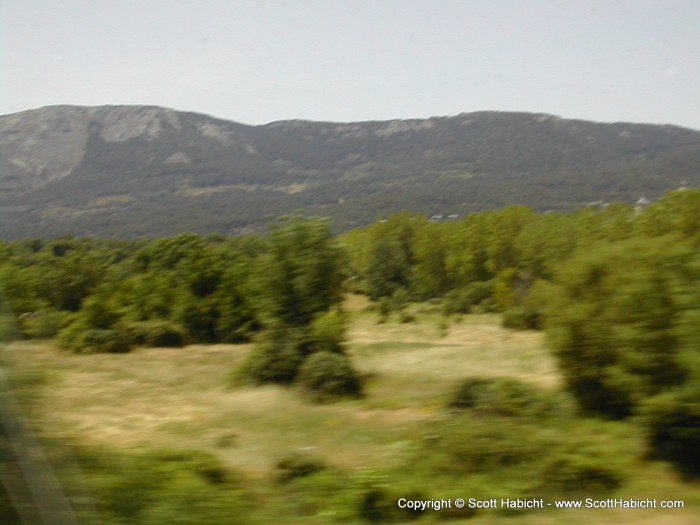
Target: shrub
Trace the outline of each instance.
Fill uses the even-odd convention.
[[[539,314],[524,307],[513,307],[503,312],[502,317],[502,327],[517,330],[540,329],[540,323]]]
[[[607,428],[610,423],[591,422],[590,426],[580,423],[577,429],[567,428],[566,432],[542,459],[538,476],[541,482],[540,492],[559,495],[608,493],[620,487],[628,475],[624,467],[626,461],[636,461],[636,452],[630,453],[630,443],[616,436],[613,440],[608,433],[611,429]],[[627,436],[629,432],[628,427],[622,430]]]
[[[646,432],[647,442],[653,457],[670,461],[685,475],[691,477],[700,477],[700,384],[692,387],[687,387],[674,392],[661,395],[647,401],[640,409],[641,419]]]
[[[175,309],[174,318],[184,329],[189,340],[204,343],[213,343],[217,341],[216,327],[218,316],[214,302],[211,298],[200,298],[188,297]]]
[[[306,477],[326,469],[328,466],[322,459],[306,454],[295,454],[279,461],[276,465],[277,474],[276,478],[279,483],[286,483],[299,478]]]
[[[304,391],[317,401],[328,401],[344,396],[358,397],[361,392],[359,380],[347,357],[343,355],[326,352],[317,352],[308,357],[300,367],[297,382]]]
[[[320,351],[339,353],[344,353],[343,344],[345,339],[346,327],[342,312],[334,309],[315,318],[310,326],[311,351],[315,352]]]
[[[395,311],[402,311],[409,303],[411,299],[410,295],[407,289],[402,286],[394,291],[390,298],[391,305],[391,309]]]
[[[10,525],[22,525],[20,519],[15,509],[12,501],[6,491],[4,484],[0,486],[0,519],[3,524]]]
[[[60,333],[58,337],[59,346],[65,349],[78,353],[125,353],[131,351],[133,347],[133,341],[125,331],[114,329],[103,330],[86,327],[82,322],[74,322]]]
[[[81,352],[92,353],[92,352],[115,353],[125,353],[132,350],[132,344],[129,338],[124,332],[117,330],[99,330],[95,329],[84,332],[77,345],[81,347]]]
[[[250,521],[240,478],[232,475],[215,456],[205,452],[194,450],[159,450],[133,455],[128,455],[111,450],[98,451],[78,449],[78,457],[89,488],[109,523],[138,523],[146,525],[160,525],[184,523],[194,525],[216,523],[246,523]]]
[[[448,320],[444,317],[442,317],[439,322],[438,325],[438,333],[440,338],[443,338],[447,336],[449,332],[449,324]]]
[[[348,522],[357,523],[355,503],[355,485],[347,472],[326,464],[322,460],[301,454],[295,454],[289,458],[293,464],[289,471],[286,467],[279,472],[277,492],[284,495],[285,508],[276,514],[288,516],[313,516],[325,523]]]
[[[416,322],[416,317],[412,314],[404,310],[400,312],[399,317],[399,322],[403,324],[407,324],[411,323]]]
[[[431,499],[420,490],[416,491],[411,484],[396,480],[389,479],[386,475],[371,468],[367,468],[356,471],[350,491],[346,491],[351,497],[349,505],[352,510],[351,514],[355,519],[360,518],[362,522],[375,523],[405,523],[420,517],[421,512],[414,509],[401,508],[396,504],[401,497],[412,500],[420,500]]]
[[[182,347],[185,343],[185,335],[182,329],[177,325],[169,321],[163,320],[155,320],[136,323],[129,326],[129,330],[133,339],[136,344],[151,347]]]
[[[106,294],[102,294],[89,296],[83,301],[80,311],[80,316],[83,322],[91,328],[102,330],[106,330],[111,328],[120,320],[120,315],[116,310],[114,306],[110,301]]]
[[[476,377],[466,379],[457,386],[448,404],[449,408],[468,409],[480,414],[494,416],[539,418],[568,413],[566,403],[555,394],[542,391],[533,386],[511,378],[487,378]]]
[[[286,340],[281,337],[282,334],[266,332],[260,335],[247,359],[235,373],[235,379],[244,383],[248,382],[257,385],[270,383],[289,384],[293,382],[297,375],[298,370],[304,358],[304,354],[300,348],[300,343],[292,337]]]
[[[700,303],[700,271],[696,249],[672,239],[646,239],[625,241],[580,253],[570,259],[559,271],[554,285],[539,287],[540,300],[546,299],[545,320],[550,343],[557,358],[568,388],[585,410],[608,417],[623,418],[631,415],[636,407],[647,398],[672,390],[688,380],[690,371],[686,361],[687,355],[694,353],[700,334],[696,305]]]
[[[154,501],[148,504],[141,512],[138,519],[126,523],[138,523],[144,525],[209,525],[217,523],[224,523],[228,525],[242,525],[251,523],[244,497],[237,492],[218,490],[192,475],[181,474],[164,485]]]
[[[419,467],[427,477],[437,476],[451,478],[460,478],[465,475],[484,474],[491,473],[505,469],[513,469],[540,463],[551,443],[545,440],[536,432],[532,432],[530,427],[513,420],[490,418],[475,419],[470,421],[460,418],[453,418],[445,422],[432,425],[416,455],[410,459],[410,465]]]
[[[71,312],[52,310],[42,310],[20,320],[22,334],[30,338],[50,338],[54,337],[70,324],[76,315]]]
[[[621,442],[611,438],[608,427],[596,427],[590,430],[538,420],[528,421],[490,416],[483,417],[472,414],[465,417],[454,417],[432,422],[419,447],[399,469],[398,475],[404,480],[409,474],[415,483],[431,486],[439,493],[443,484],[445,492],[457,490],[462,494],[468,493],[480,498],[520,497],[524,494],[548,496],[611,492],[621,486],[626,478],[625,465],[636,461],[629,440]]]
[[[610,455],[597,456],[583,451],[577,451],[555,452],[552,457],[546,460],[546,465],[541,475],[544,490],[558,494],[605,493],[619,488],[622,484],[623,476],[620,470],[612,461]]]
[[[450,291],[445,297],[443,305],[443,312],[448,315],[456,313],[469,313],[473,308],[482,303],[486,304],[485,302],[491,298],[493,294],[493,282],[489,281],[478,281],[461,288]],[[487,307],[486,311],[491,311]]]
[[[391,301],[387,296],[383,296],[378,303],[378,309],[379,317],[378,322],[381,323],[387,322],[391,313],[392,309],[392,305]]]
[[[395,494],[385,488],[375,487],[363,490],[359,492],[356,507],[357,515],[364,521],[371,523],[397,523],[404,522],[409,519],[417,519],[422,512],[411,509],[403,509],[398,507],[397,502],[399,498],[405,496]]]
[[[179,470],[183,469],[198,476],[204,481],[208,483],[217,485],[232,482],[230,474],[218,458],[212,454],[207,452],[196,450],[191,450],[161,449],[150,452],[143,457],[145,461],[158,464],[163,468]]]

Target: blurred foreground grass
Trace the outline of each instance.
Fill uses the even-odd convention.
[[[608,456],[619,461],[622,487],[598,498],[647,498],[685,500],[685,510],[542,510],[507,517],[515,525],[570,523],[691,525],[700,522],[700,485],[683,481],[665,464],[645,461],[642,440],[632,423],[606,423],[565,416],[545,423],[454,414],[445,407],[459,382],[468,377],[513,377],[549,393],[560,388],[560,377],[539,332],[511,332],[500,327],[497,315],[474,315],[450,320],[449,326],[441,325],[440,313],[426,304],[410,307],[416,322],[400,323],[394,319],[381,324],[363,299],[354,295],[345,304],[352,317],[348,352],[365,380],[365,398],[328,405],[312,405],[293,389],[281,387],[230,387],[230,370],[248,354],[250,345],[196,345],[174,349],[141,349],[129,354],[74,355],[60,352],[49,342],[12,343],[7,349],[16,368],[39,375],[33,390],[23,392],[35,427],[48,443],[69,443],[78,447],[78,458],[85,471],[86,484],[105,512],[104,523],[117,523],[169,523],[176,514],[182,523],[249,523],[315,523],[411,520],[387,507],[412,491],[423,498],[529,496],[540,474],[547,450],[562,440],[562,457],[577,464],[586,453],[577,451],[579,441],[601,453],[603,467]],[[515,451],[492,471],[457,464],[501,453],[501,446]],[[131,510],[108,494],[120,494],[143,494],[145,512]],[[477,524],[502,523],[506,518],[503,513],[484,512],[462,521]],[[219,468],[232,470],[231,482],[206,477]],[[167,450],[201,451],[193,456],[173,458]],[[445,518],[447,514],[429,511],[420,521]],[[183,494],[203,494],[186,505]],[[482,450],[462,446],[472,441],[482,443]],[[540,488],[560,495],[561,486]],[[143,489],[151,475],[152,494]],[[535,456],[517,463],[525,451]],[[209,510],[198,515],[197,504]],[[586,497],[571,493],[570,499]],[[286,477],[280,482],[280,468]]]

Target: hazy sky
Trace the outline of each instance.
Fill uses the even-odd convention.
[[[2,52],[0,114],[55,104],[151,104],[205,113],[250,124],[293,118],[340,121],[425,117],[481,110],[535,111],[591,120],[672,123],[700,129],[700,0],[617,1],[567,0],[141,0],[2,0]]]

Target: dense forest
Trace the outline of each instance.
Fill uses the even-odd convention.
[[[139,347],[176,347],[194,344],[254,342],[246,360],[229,373],[233,385],[287,384],[312,404],[363,398],[363,376],[356,371],[347,348],[345,298],[352,293],[369,297],[377,323],[414,323],[410,304],[423,303],[439,307],[444,331],[457,317],[480,312],[499,314],[505,327],[516,330],[543,330],[564,379],[566,393],[576,414],[594,421],[628,421],[644,434],[649,457],[667,461],[688,478],[700,476],[700,352],[700,190],[677,190],[642,208],[621,204],[563,212],[540,213],[522,206],[470,214],[453,220],[433,221],[422,215],[403,213],[335,237],[327,221],[295,214],[274,222],[266,235],[238,236],[182,234],[159,240],[124,241],[70,237],[19,240],[0,244],[0,276],[4,290],[4,312],[18,321],[4,323],[9,338],[54,339],[61,348],[78,354],[125,353]],[[477,431],[453,419],[441,426],[444,439],[422,450],[404,484],[407,491],[424,491],[439,464],[450,482],[465,474],[454,466],[456,457],[495,488],[490,469],[513,468],[532,481],[521,493],[570,494],[593,491],[611,492],[624,483],[612,456],[595,448],[594,431],[568,435],[565,426],[542,422],[561,415],[565,402],[514,381],[465,380],[448,404],[451,410],[474,412],[494,423]],[[366,480],[359,504],[341,501],[349,482],[317,462],[297,458],[280,465],[282,486],[313,491],[312,478],[326,495],[336,493],[335,506],[354,509],[337,519],[375,522],[408,519],[407,515],[396,516],[391,492]],[[228,485],[215,461],[207,456],[161,456],[131,458],[129,462],[154,467],[150,474],[161,486],[174,468],[198,472],[202,501],[203,523],[236,510],[242,523],[255,514],[239,499],[224,504],[221,493]],[[114,501],[128,492],[124,487],[104,500],[116,523],[165,523],[168,510],[157,502],[158,516],[117,505]],[[532,434],[529,452],[512,448],[511,435]],[[550,449],[545,471],[536,470],[532,458]],[[571,446],[563,453],[550,442],[552,435]],[[480,453],[464,447],[471,439],[484,445]],[[579,456],[574,450],[591,448],[595,452]],[[200,483],[215,487],[206,493]]]

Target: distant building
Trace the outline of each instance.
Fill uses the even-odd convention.
[[[635,211],[638,213],[644,210],[651,202],[650,200],[643,196],[642,195],[635,203],[634,208],[635,206]]]

